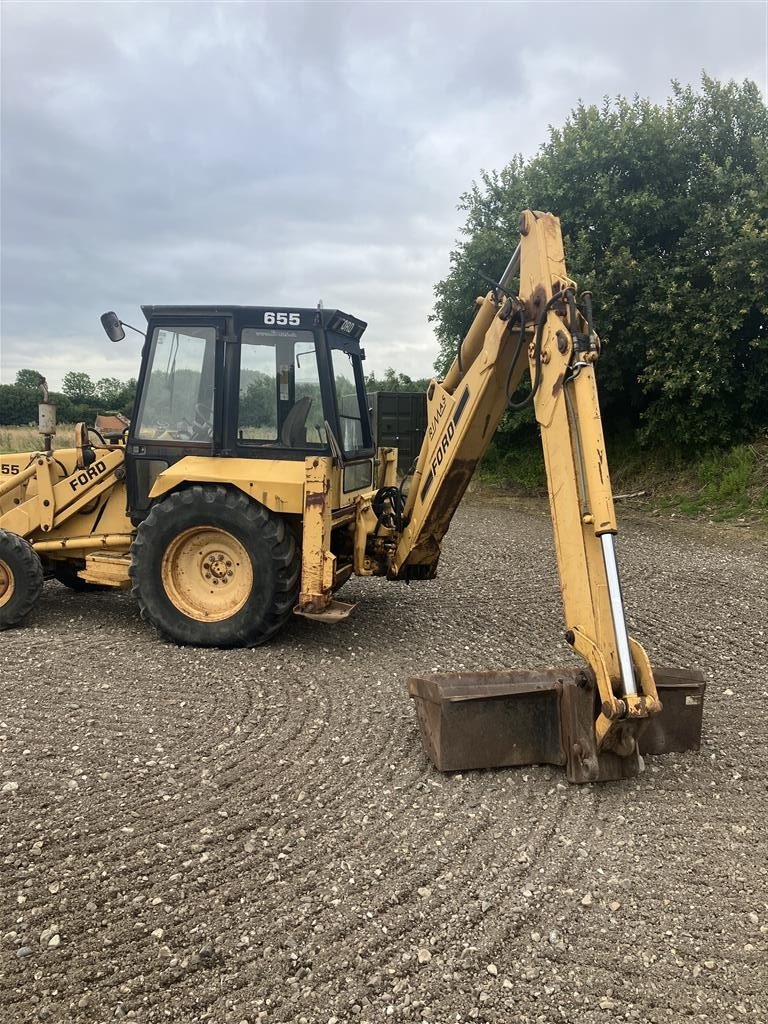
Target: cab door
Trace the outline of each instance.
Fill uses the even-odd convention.
[[[188,455],[218,455],[222,445],[222,418],[223,352],[228,323],[227,317],[189,317],[156,317],[149,322],[127,448],[126,475],[129,514],[135,525],[147,516],[150,505],[149,492],[159,473]]]

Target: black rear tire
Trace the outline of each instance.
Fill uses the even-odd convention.
[[[32,609],[38,600],[42,591],[44,575],[40,558],[28,542],[16,534],[0,529],[0,630],[12,627],[20,623]]]
[[[294,537],[284,520],[241,492],[214,485],[197,485],[170,495],[155,505],[138,529],[131,551],[132,592],[137,600],[143,617],[178,644],[221,647],[254,646],[264,642],[277,632],[291,615],[298,596],[300,561]]]

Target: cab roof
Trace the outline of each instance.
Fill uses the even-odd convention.
[[[148,322],[152,317],[230,317],[234,319],[238,327],[248,326],[266,329],[284,329],[286,324],[265,322],[265,314],[299,315],[300,323],[291,322],[291,326],[306,330],[319,327],[359,339],[367,327],[367,323],[352,315],[336,309],[268,306],[222,305],[142,305],[142,310]]]

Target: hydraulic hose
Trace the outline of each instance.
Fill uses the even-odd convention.
[[[566,299],[573,294],[572,289],[568,289],[564,292],[558,292],[552,295],[537,319],[534,349],[534,378],[531,390],[519,403],[512,402],[508,391],[514,367],[519,356],[525,335],[524,316],[521,317],[521,330],[517,348],[508,375],[506,388],[508,409],[518,411],[532,403],[541,383],[541,351],[543,340],[543,332],[548,313],[556,302],[561,301],[565,295]]]
[[[518,310],[516,315],[520,323],[520,327],[518,341],[509,369],[505,385],[505,392],[508,408],[513,409],[517,407],[511,403],[509,391],[512,376],[516,365],[525,342],[525,313],[522,305]]]

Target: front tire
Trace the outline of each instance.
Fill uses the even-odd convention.
[[[284,625],[297,601],[300,564],[295,541],[285,521],[243,493],[218,486],[195,486],[175,493],[156,504],[139,528],[132,546],[131,573],[134,593],[143,616],[176,643],[216,647],[253,646],[263,643]]]
[[[16,534],[0,529],[0,630],[12,627],[20,623],[37,603],[43,587],[43,570],[40,558],[28,542]]]

